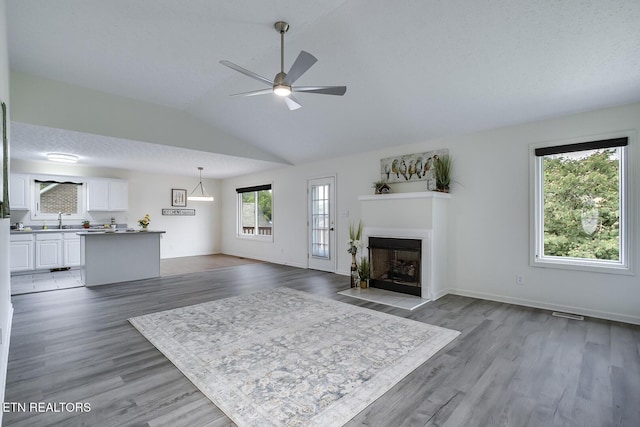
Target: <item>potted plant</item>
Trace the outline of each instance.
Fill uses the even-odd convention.
[[[361,243],[362,232],[363,226],[361,221],[359,221],[357,227],[352,223],[349,228],[349,235],[348,248],[347,252],[351,254],[352,258],[351,269],[351,288],[356,287],[356,278],[354,277],[357,273],[357,269],[356,256],[358,249],[362,244]]]
[[[141,229],[140,231],[147,231],[148,227],[150,223],[150,215],[147,213],[143,218],[138,220],[138,224],[140,225]]]
[[[433,167],[434,167],[434,173],[436,181],[436,187],[437,191],[445,192],[448,193],[451,181],[452,163],[452,159],[450,155],[444,155],[435,160]]]
[[[86,229],[90,228],[90,222],[89,220],[85,220],[83,221],[82,222],[83,228]]]
[[[373,183],[373,187],[375,188],[375,194],[386,194],[390,193],[390,188],[388,184],[383,180],[380,180]]]
[[[368,287],[368,282],[370,278],[370,260],[365,257],[361,257],[360,262],[358,265],[358,273],[360,280],[360,287],[364,289]]]

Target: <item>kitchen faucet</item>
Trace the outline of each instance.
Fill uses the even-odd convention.
[[[58,229],[62,229],[62,212],[58,212]]]

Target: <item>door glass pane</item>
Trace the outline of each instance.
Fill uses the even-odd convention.
[[[311,255],[315,257],[329,259],[330,255],[329,250],[329,231],[330,227],[329,220],[329,184],[313,185],[311,188],[311,225],[312,229],[311,236],[312,240],[311,245]]]
[[[256,230],[255,223],[255,205],[255,192],[240,193],[242,210],[241,224],[242,230],[242,234],[249,235],[254,235]]]

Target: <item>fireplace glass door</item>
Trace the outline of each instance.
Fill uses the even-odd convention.
[[[370,286],[397,292],[421,296],[421,240],[415,239],[404,239],[369,237],[369,255],[371,263],[371,273]]]

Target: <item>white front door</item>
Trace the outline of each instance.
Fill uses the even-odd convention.
[[[308,240],[309,244],[308,253],[308,267],[312,269],[335,272],[336,268],[335,246],[335,226],[334,222],[335,212],[335,177],[326,177],[308,180]]]

